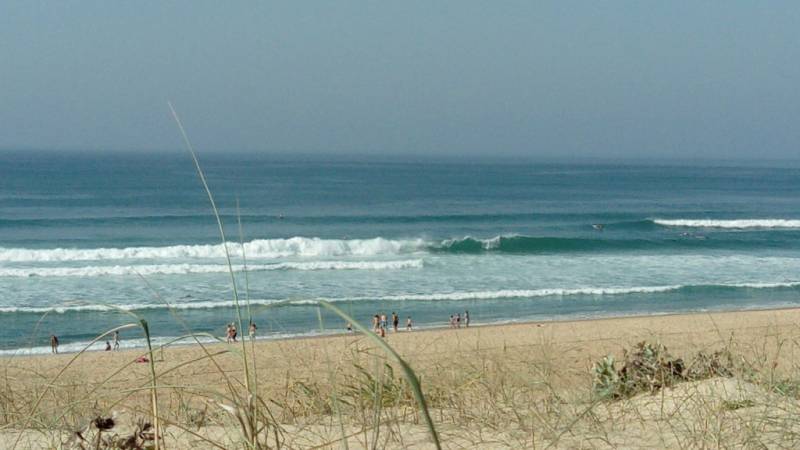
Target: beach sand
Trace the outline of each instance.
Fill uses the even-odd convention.
[[[447,448],[515,448],[553,445],[566,448],[622,448],[720,446],[724,447],[763,443],[766,447],[788,445],[800,436],[792,423],[800,423],[796,391],[775,398],[775,386],[800,380],[800,308],[529,323],[389,333],[386,340],[417,372],[441,438]],[[386,392],[403,385],[397,365],[367,337],[355,333],[329,337],[258,341],[255,345],[258,391],[282,428],[281,441],[286,447],[340,446],[342,433],[350,434],[350,447],[430,448],[429,436],[407,391],[396,393],[396,400],[360,410],[363,417],[340,419],[330,398],[349,399],[349,404],[358,403],[359,382],[369,386],[388,376],[386,361],[394,370],[389,383],[380,384]],[[29,428],[47,428],[45,432],[24,431],[19,448],[54,445],[95,416],[116,412],[120,423],[147,416],[149,364],[132,363],[142,350],[83,353],[56,381],[51,391],[43,390],[76,355],[2,358],[5,376],[0,418],[5,417],[1,448],[9,448],[25,414],[39,396],[43,397]],[[155,351],[162,414],[168,421],[192,425],[191,434],[172,426],[164,433],[173,448],[214,448],[198,434],[227,448],[240,438],[221,404],[230,404],[228,382],[238,386],[244,378],[237,345],[215,344],[202,348],[196,345],[178,346]],[[699,351],[729,350],[741,368],[735,376],[682,384],[671,389],[615,402],[592,399],[593,364],[610,353],[619,358],[639,341],[660,342],[674,355],[687,359]],[[674,412],[665,416],[664,407]]]

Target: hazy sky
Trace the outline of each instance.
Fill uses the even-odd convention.
[[[281,152],[554,155],[563,156],[798,157],[800,137],[800,1],[707,1],[667,2],[645,1],[496,1],[305,2],[137,1],[5,1],[0,2],[0,148],[147,150],[176,149],[181,144],[165,103],[171,98],[198,150]]]

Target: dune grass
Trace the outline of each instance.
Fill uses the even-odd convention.
[[[602,343],[589,340],[569,341],[532,326],[528,334],[513,334],[504,328],[391,334],[386,340],[413,370],[422,387],[427,409],[444,448],[609,448],[622,447],[693,448],[747,446],[757,448],[789,447],[800,438],[799,420],[797,345],[800,332],[795,326],[765,327],[740,336],[722,338],[709,333],[690,341],[673,336],[639,334]],[[259,372],[259,403],[248,404],[239,347],[222,343],[192,348],[165,346],[165,359],[155,361],[159,416],[164,448],[244,448],[287,448],[403,448],[435,448],[410,381],[403,375],[400,362],[364,333],[319,339],[260,342],[250,363]],[[29,442],[67,442],[73,431],[82,430],[96,417],[115,417],[120,425],[112,432],[129,437],[140,418],[152,423],[151,375],[147,365],[129,363],[145,351],[114,354],[84,353],[77,360],[110,365],[102,377],[92,377],[90,368],[77,363],[70,366],[53,382],[54,360],[68,361],[77,355],[13,360],[5,365],[0,428],[20,440],[19,448],[30,448]],[[593,365],[609,352],[624,361],[623,348],[633,353],[639,338],[668,345],[671,357],[691,360],[695,354],[721,352],[731,354],[733,363],[727,375],[685,380],[612,399],[600,396],[595,389]],[[50,369],[39,372],[30,367],[39,361]],[[43,398],[34,413],[33,399]],[[248,419],[247,406],[258,419]]]

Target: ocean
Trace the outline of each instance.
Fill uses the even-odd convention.
[[[469,311],[473,324],[800,306],[800,169],[797,165],[606,162],[565,163],[518,160],[224,155],[200,153],[200,160],[222,214],[241,304],[249,303],[261,339],[344,332],[346,322],[315,304],[320,298],[334,303],[368,326],[374,314],[397,312],[403,325],[410,315],[416,328],[447,326],[450,315]],[[50,334],[59,336],[62,351],[77,351],[106,330],[141,317],[147,320],[156,343],[168,342],[191,331],[223,336],[226,324],[235,321],[232,284],[215,219],[190,157],[186,153],[138,154],[46,152],[0,152],[0,354],[46,353]],[[141,331],[122,332],[122,347],[143,346]]]

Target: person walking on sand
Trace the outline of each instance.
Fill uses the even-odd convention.
[[[59,341],[56,335],[51,335],[50,340],[51,352],[57,354],[58,354],[58,351]]]
[[[249,326],[248,334],[251,341],[255,339],[255,336],[257,328],[255,323],[253,322],[251,322]]]
[[[406,326],[406,331],[412,331],[412,321],[410,316],[407,317]]]
[[[113,350],[115,351],[119,350],[120,344],[120,339],[119,332],[118,330],[114,332],[113,339]]]
[[[468,328],[470,323],[470,319],[468,310],[465,310],[464,315],[464,326]]]
[[[395,311],[392,314],[392,323],[394,332],[398,332],[399,320],[399,318]]]

